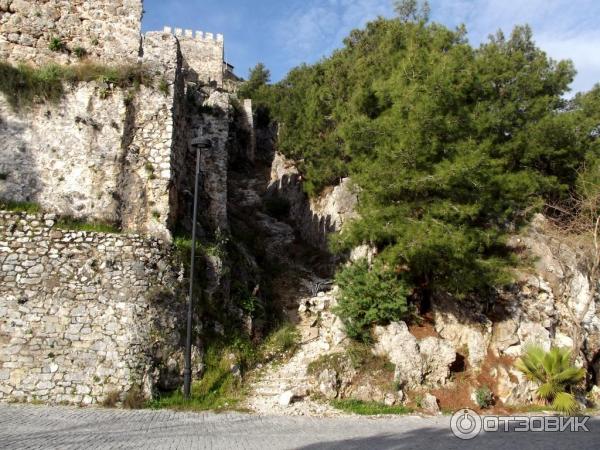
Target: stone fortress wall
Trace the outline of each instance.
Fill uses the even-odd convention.
[[[140,35],[141,0],[47,1],[0,0],[0,57],[12,64],[75,63],[74,48],[82,45],[88,52],[88,61],[102,61],[105,65],[142,64],[153,73],[153,83],[125,90],[100,81],[67,85],[59,103],[40,102],[16,111],[0,92],[0,201],[38,203],[46,215],[0,212],[0,401],[31,400],[88,404],[100,402],[115,391],[122,397],[132,388],[141,386],[147,395],[162,381],[166,365],[173,369],[168,379],[180,377],[180,360],[180,310],[185,307],[185,297],[170,291],[178,284],[170,244],[172,226],[187,214],[191,201],[195,152],[191,141],[200,138],[211,145],[202,154],[203,195],[208,205],[204,214],[207,222],[226,229],[227,150],[231,112],[230,94],[223,90],[223,36],[164,30]],[[92,233],[58,230],[55,222],[60,215],[93,221],[108,221],[121,226],[126,234]],[[48,51],[49,40],[57,35],[67,45],[64,52]],[[194,113],[190,114],[190,97],[195,102]]]
[[[220,87],[223,87],[224,75],[224,38],[222,34],[215,34],[201,31],[183,30],[179,28],[164,27],[163,33],[174,33],[180,45],[182,54],[184,55],[184,62],[187,73],[186,78],[191,81],[200,81]]]
[[[7,61],[31,63],[38,65],[50,62],[66,63],[77,61],[76,48],[82,48],[91,57],[109,62],[122,61],[133,61],[137,59],[140,47],[141,18],[143,9],[141,0],[0,0],[0,59]],[[57,39],[64,45],[64,49],[58,52],[50,50],[50,44],[53,39]]]
[[[131,388],[141,386],[149,395],[157,382],[159,362],[155,356],[169,348],[176,348],[179,342],[182,306],[167,300],[172,286],[176,286],[178,274],[172,267],[170,247],[160,240],[141,236],[67,231],[57,229],[55,216],[0,212],[0,401],[42,401],[90,404],[100,402],[114,391],[123,397]]]
[[[224,38],[219,34],[166,29],[140,36],[141,1],[105,2],[61,2],[56,0],[45,2],[14,1],[10,5],[0,2],[0,12],[4,11],[0,22],[21,27],[20,37],[35,24],[48,36],[54,29],[48,23],[65,19],[69,25],[60,27],[65,37],[93,39],[100,33],[107,38],[117,34],[120,27],[133,31],[137,38],[123,34],[123,45],[111,47],[112,51],[91,53],[88,60],[117,65],[127,62],[144,64],[154,75],[153,86],[142,86],[135,92],[112,87],[100,82],[82,83],[66,87],[64,98],[57,105],[42,103],[21,111],[15,111],[0,94],[0,199],[19,202],[27,201],[38,203],[47,211],[79,218],[113,222],[124,228],[170,239],[169,229],[181,214],[179,206],[182,186],[181,159],[190,157],[189,142],[193,136],[182,113],[186,84],[192,83],[219,89],[223,87],[224,69]],[[0,26],[0,48],[5,48],[8,61],[15,64],[25,61],[40,63],[67,63],[73,59],[69,54],[49,51],[46,43],[32,46],[10,43],[14,29]],[[105,27],[92,31],[89,17],[101,17]],[[52,19],[51,8],[57,8],[62,14],[59,19]],[[168,92],[157,89],[158,83],[166,83]],[[219,130],[221,147],[228,138]],[[89,3],[98,4],[92,15]]]
[[[58,104],[42,103],[16,112],[4,97],[0,95],[0,174],[0,199],[19,202],[25,201],[39,203],[44,210],[74,217],[117,223],[124,228],[168,238],[169,202],[172,164],[174,85],[181,68],[177,66],[177,41],[173,36],[150,33],[143,39],[146,49],[144,63],[169,85],[169,93],[159,92],[155,87],[142,85],[135,93],[98,82],[81,83],[66,87],[65,95]]]

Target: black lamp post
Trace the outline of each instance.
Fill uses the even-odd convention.
[[[194,202],[193,212],[192,239],[189,289],[187,319],[187,333],[185,355],[184,384],[184,397],[190,400],[191,392],[191,359],[192,337],[192,322],[194,298],[194,294],[193,290],[194,286],[195,270],[195,259],[197,228],[197,215],[199,187],[200,165],[200,151],[201,147],[207,147],[206,141],[201,138],[196,138],[192,140],[192,145],[196,150],[196,166],[195,179]]]

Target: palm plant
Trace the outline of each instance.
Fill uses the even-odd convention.
[[[573,366],[571,362],[571,351],[567,349],[552,348],[547,352],[539,346],[530,346],[520,359],[516,361],[515,367],[526,375],[527,379],[540,384],[537,394],[549,404],[556,411],[566,414],[574,414],[578,409],[578,405],[572,390],[577,385],[585,378],[586,370]]]

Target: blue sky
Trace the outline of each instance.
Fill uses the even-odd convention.
[[[389,16],[393,14],[390,0],[145,0],[144,31],[161,30],[164,25],[225,34],[226,59],[236,66],[236,73],[246,77],[249,68],[261,61],[269,67],[275,82],[283,77],[289,69],[303,62],[313,62],[340,46],[343,39],[351,29],[361,26],[378,15]],[[432,20],[453,27],[461,23],[467,24],[470,42],[477,45],[498,29],[510,31],[515,24],[529,23],[533,27],[536,43],[555,59],[569,58],[573,60],[579,73],[573,87],[574,91],[587,90],[600,80],[600,0],[431,0]]]

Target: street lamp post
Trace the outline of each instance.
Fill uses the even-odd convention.
[[[191,360],[192,338],[192,324],[194,296],[195,259],[197,228],[198,195],[199,187],[200,165],[200,148],[201,142],[197,139],[193,139],[192,144],[196,150],[196,163],[195,182],[192,233],[192,239],[190,271],[187,319],[187,333],[185,353],[184,386],[184,395],[185,399],[190,399],[191,393]]]

